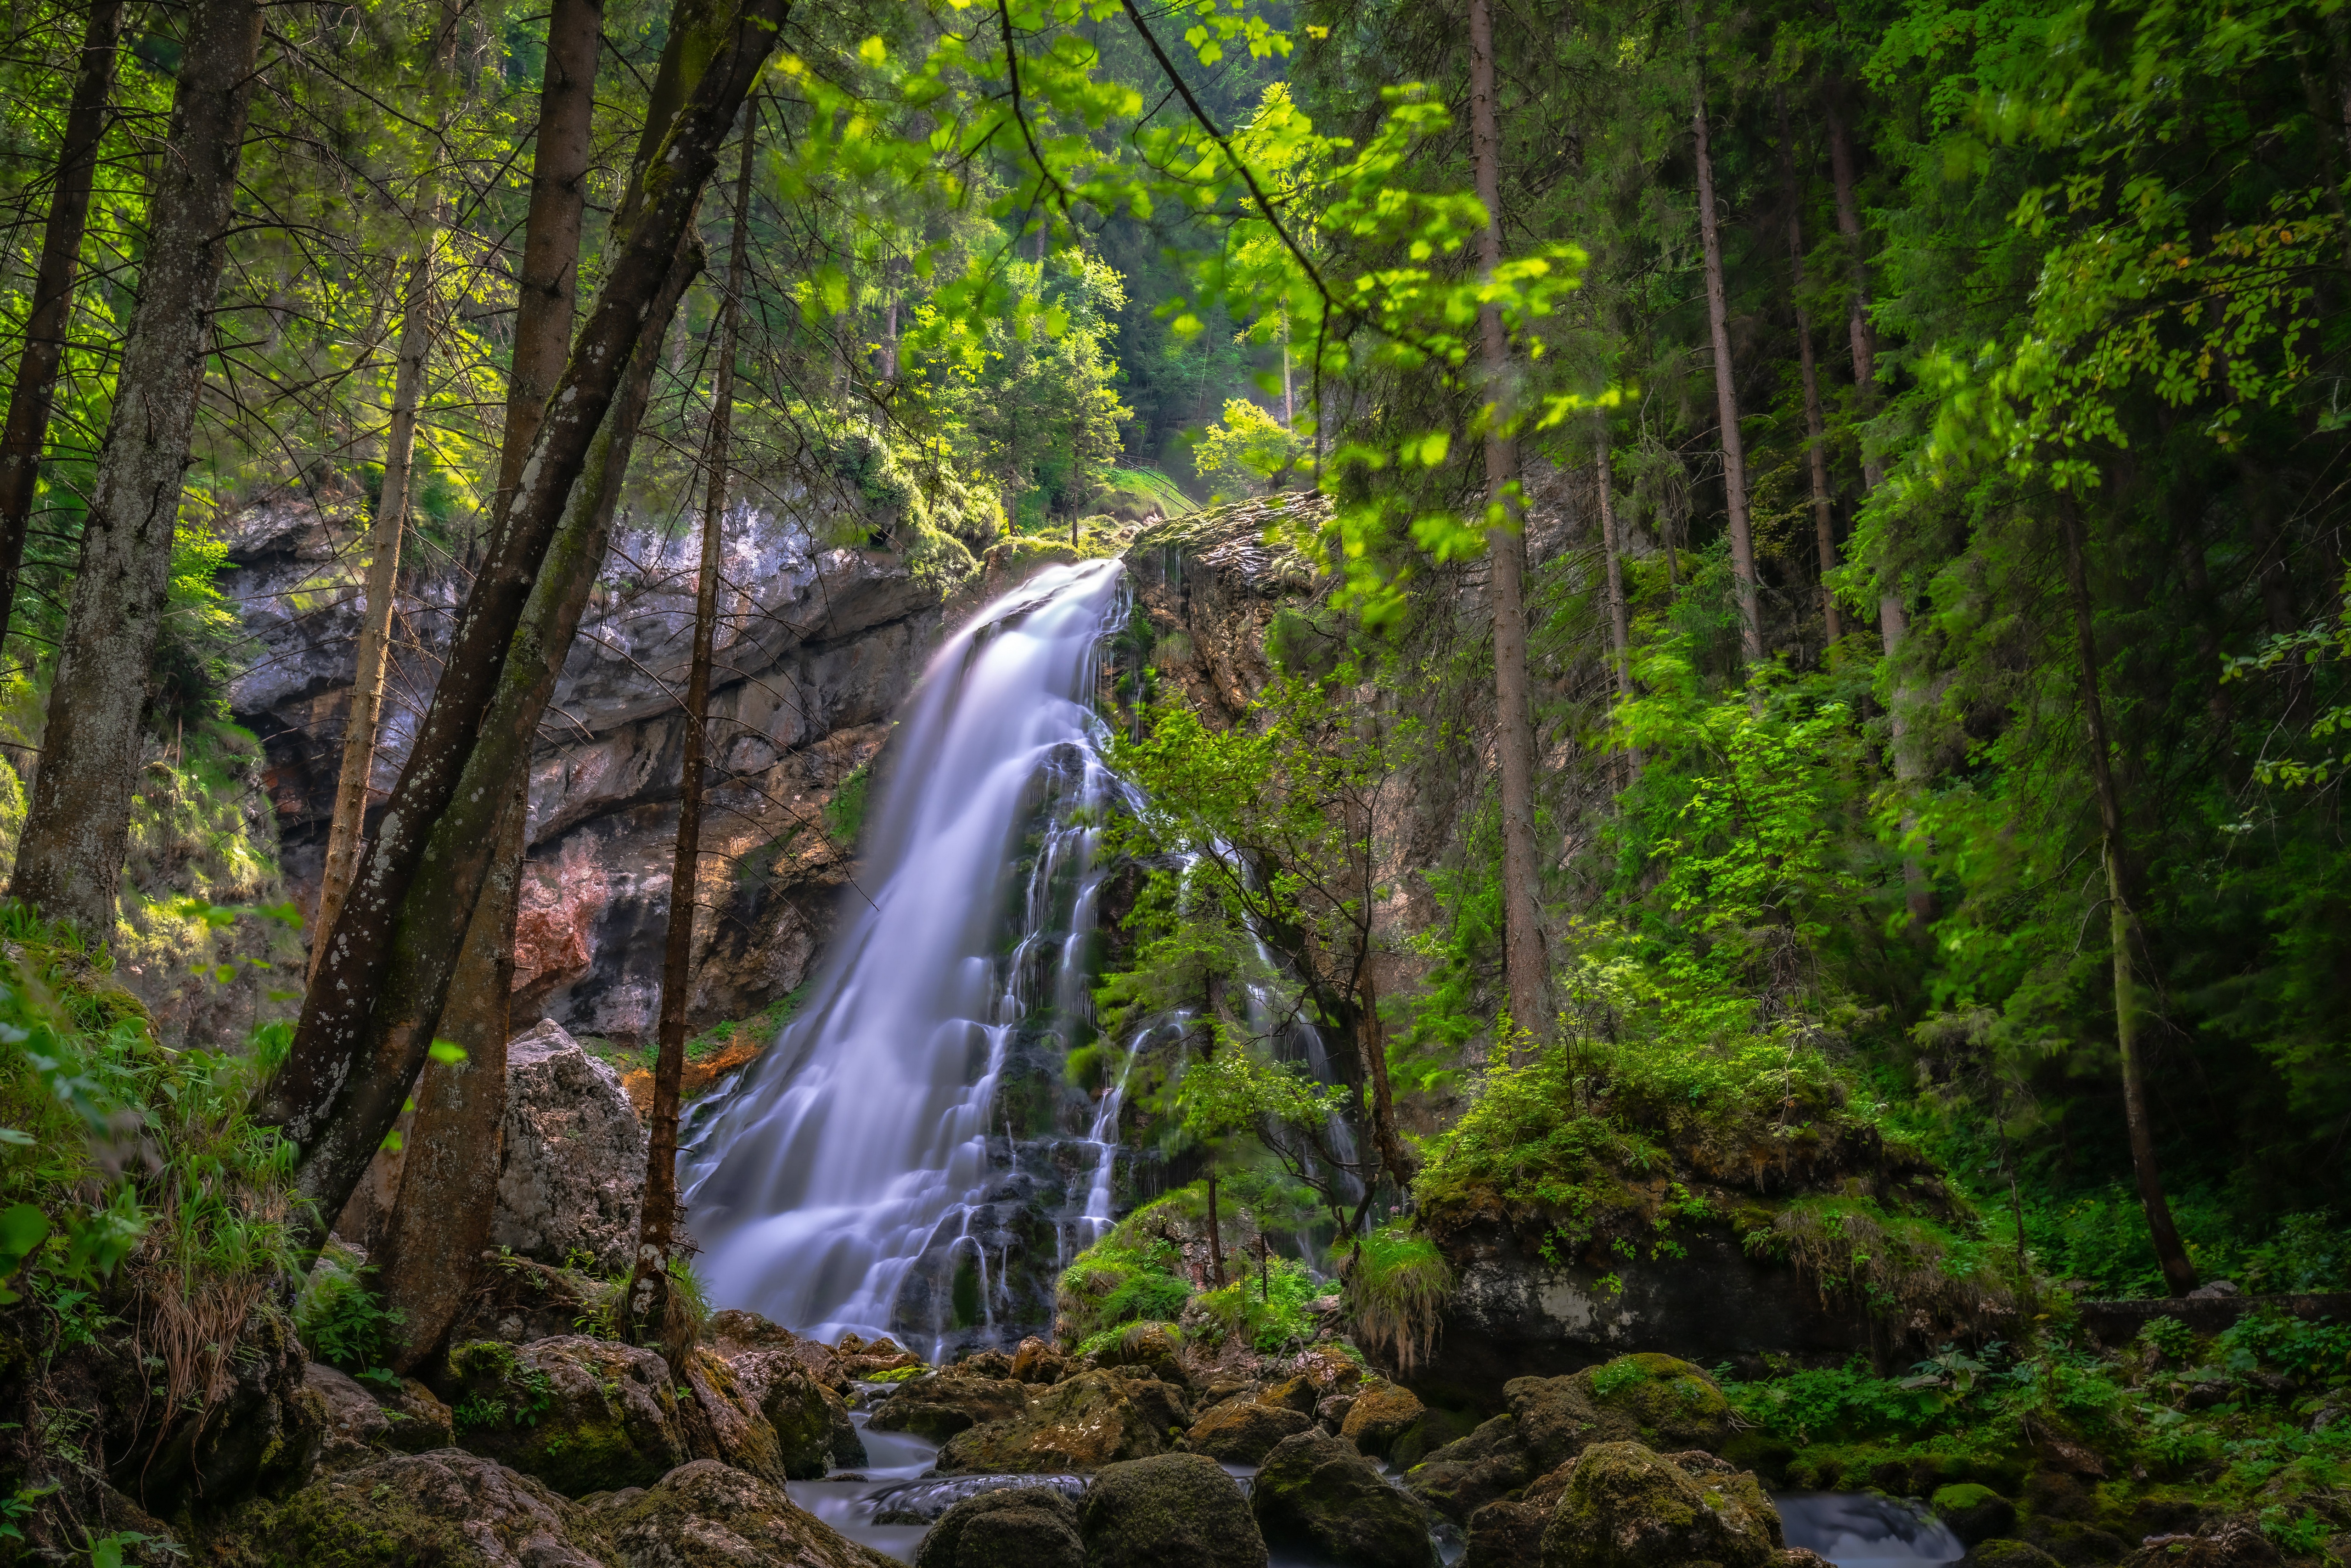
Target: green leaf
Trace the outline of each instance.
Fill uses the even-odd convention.
[[[454,1065],[465,1062],[469,1059],[469,1054],[464,1048],[450,1040],[436,1039],[430,1043],[428,1053],[433,1061],[445,1065]]]

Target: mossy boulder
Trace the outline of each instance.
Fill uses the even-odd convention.
[[[538,1482],[489,1459],[455,1449],[395,1457],[319,1479],[252,1525],[248,1560],[262,1568],[407,1568],[424,1563],[442,1568],[507,1568],[522,1562],[535,1568],[607,1568],[606,1543],[587,1513]]]
[[[1088,1473],[1113,1463],[1160,1454],[1169,1446],[1168,1412],[1181,1409],[1180,1396],[1154,1380],[1130,1378],[1099,1368],[1033,1392],[1019,1416],[956,1432],[941,1447],[937,1467],[946,1473],[995,1472],[1021,1474]]]
[[[2040,1548],[2024,1542],[2005,1538],[1994,1538],[1979,1543],[1970,1552],[1969,1560],[1974,1568],[2060,1568],[2057,1560]]]
[[[1266,1388],[1256,1396],[1257,1403],[1291,1409],[1311,1418],[1324,1394],[1312,1378],[1300,1375]]]
[[[823,1469],[802,1466],[796,1477],[786,1462],[778,1433],[763,1411],[761,1398],[742,1385],[730,1364],[708,1349],[695,1348],[686,1366],[687,1385],[693,1395],[692,1409],[681,1408],[684,1440],[695,1457],[711,1457],[779,1485],[789,1479],[816,1479]]]
[[[903,1384],[876,1407],[868,1424],[871,1430],[908,1431],[940,1444],[957,1433],[979,1425],[1014,1420],[1028,1409],[1029,1390],[1021,1383],[951,1370]]]
[[[703,1458],[676,1469],[651,1488],[590,1500],[585,1511],[611,1545],[608,1560],[618,1568],[737,1568],[754,1563],[789,1563],[795,1568],[896,1568],[893,1560],[849,1540],[790,1501],[781,1488],[713,1459]]]
[[[1095,1353],[1097,1361],[1105,1367],[1141,1367],[1159,1380],[1179,1385],[1186,1381],[1180,1358],[1184,1342],[1179,1331],[1172,1324],[1162,1322],[1140,1322],[1130,1325],[1115,1339]]]
[[[1424,1408],[1419,1399],[1408,1389],[1387,1382],[1370,1385],[1355,1395],[1338,1433],[1367,1455],[1383,1458],[1423,1421]]]
[[[1484,1503],[1469,1514],[1466,1527],[1467,1549],[1459,1568],[1541,1568],[1543,1538],[1573,1472],[1576,1461],[1571,1461],[1535,1479],[1520,1492]]]
[[[1088,1568],[1264,1568],[1270,1554],[1238,1485],[1214,1460],[1199,1454],[1169,1454],[1110,1465],[1098,1475],[1081,1506],[1081,1526]]]
[[[1526,1486],[1536,1474],[1532,1459],[1518,1437],[1516,1417],[1503,1414],[1479,1426],[1470,1434],[1435,1451],[1405,1474],[1405,1486],[1426,1502],[1457,1522],[1466,1523],[1479,1510]]]
[[[1972,1548],[1984,1542],[2012,1535],[2018,1516],[2014,1504],[1988,1487],[1970,1482],[1941,1487],[1935,1491],[1930,1501],[1935,1513],[1948,1524],[1964,1545]]]
[[[1029,1385],[1049,1385],[1060,1380],[1069,1370],[1070,1361],[1045,1341],[1036,1336],[1029,1336],[1018,1345],[1013,1355],[1010,1375],[1014,1380]]]
[[[1705,1563],[1721,1568],[1765,1568],[1784,1547],[1780,1519],[1755,1477],[1700,1451],[1663,1456],[1635,1442],[1598,1442],[1580,1453],[1542,1541],[1541,1568],[1677,1568]]]
[[[1374,1466],[1352,1443],[1313,1428],[1286,1439],[1269,1453],[1253,1483],[1249,1509],[1270,1546],[1308,1552],[1346,1568],[1434,1568],[1437,1562],[1424,1506],[1387,1483]]]
[[[1284,1406],[1263,1405],[1237,1397],[1209,1409],[1194,1423],[1186,1436],[1187,1448],[1228,1464],[1258,1465],[1283,1439],[1306,1430],[1312,1424],[1307,1416]]]
[[[1518,1432],[1539,1471],[1549,1471],[1593,1443],[1635,1442],[1656,1451],[1719,1450],[1735,1431],[1729,1403],[1699,1367],[1664,1354],[1642,1354],[1622,1356],[1563,1378],[1516,1378],[1504,1385],[1504,1398],[1518,1422]]]
[[[948,1509],[919,1543],[914,1568],[1085,1568],[1084,1546],[1080,1533],[1078,1506],[1060,1490],[1048,1487],[1026,1487],[982,1493],[961,1500]]]
[[[820,1479],[831,1463],[863,1463],[862,1447],[848,1419],[846,1405],[803,1360],[786,1348],[743,1353],[726,1364],[742,1396],[755,1406],[774,1435],[783,1476],[790,1480]],[[857,1456],[852,1460],[841,1452],[838,1429],[847,1429]]]
[[[561,1336],[515,1347],[499,1342],[475,1342],[455,1347],[448,1358],[448,1383],[459,1446],[537,1478],[567,1497],[653,1484],[692,1457],[676,1392],[663,1359],[653,1351],[577,1336]]]

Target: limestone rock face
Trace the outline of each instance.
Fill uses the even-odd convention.
[[[1387,1483],[1352,1442],[1312,1429],[1286,1439],[1269,1454],[1251,1488],[1250,1509],[1269,1546],[1303,1551],[1347,1568],[1435,1568],[1437,1559],[1422,1506]]]
[[[795,1568],[896,1568],[893,1560],[852,1542],[789,1500],[783,1489],[712,1459],[699,1459],[673,1470],[650,1488],[592,1500],[591,1517],[611,1544],[608,1560],[616,1568],[746,1568],[754,1564],[791,1564]]]
[[[633,1249],[645,1171],[645,1134],[611,1066],[588,1054],[560,1026],[545,1019],[514,1039],[508,1049],[508,1095],[492,1243],[536,1261],[559,1267],[575,1253],[586,1253],[604,1273],[626,1270]]]
[[[1663,1456],[1634,1442],[1603,1442],[1582,1452],[1542,1540],[1541,1568],[1662,1568],[1703,1562],[1727,1568],[1764,1568],[1784,1546],[1779,1517],[1753,1476],[1702,1453]]]
[[[1550,1470],[1593,1442],[1637,1442],[1661,1451],[1719,1448],[1733,1433],[1729,1401],[1705,1373],[1691,1364],[1656,1354],[1629,1354],[1563,1378],[1516,1378],[1504,1385],[1504,1397],[1517,1421],[1517,1434],[1539,1470]]]
[[[798,987],[831,925],[833,895],[849,873],[845,852],[787,835],[879,747],[886,720],[918,675],[942,621],[946,592],[974,569],[958,550],[928,552],[921,568],[892,550],[830,548],[823,538],[860,500],[826,492],[777,508],[737,507],[722,525],[723,572],[712,711],[721,777],[705,846],[714,856],[694,944],[690,1020],[695,1029],[751,1014]],[[639,1042],[653,1029],[684,725],[674,700],[690,649],[698,539],[624,513],[559,679],[531,774],[528,862],[517,935],[517,1021],[546,1016],[579,1032]],[[229,559],[220,580],[246,637],[229,698],[234,717],[262,739],[288,883],[306,914],[313,911],[352,684],[368,501],[356,486],[327,495],[273,497],[223,522]],[[392,653],[391,691],[423,695],[436,681],[466,580],[455,566],[423,559],[401,591],[403,633]],[[397,698],[386,706],[371,785],[387,792],[405,760],[419,716]]]
[[[607,1568],[597,1530],[582,1511],[538,1482],[483,1457],[450,1448],[420,1455],[393,1457],[322,1478],[289,1500],[266,1525],[268,1561],[335,1564],[337,1568],[404,1568],[424,1563],[461,1568]]]
[[[1149,1381],[1132,1381],[1106,1369],[1081,1374],[1036,1393],[1017,1418],[970,1428],[949,1437],[938,1455],[938,1469],[946,1473],[992,1472],[1026,1474],[1089,1473],[1116,1462],[1157,1455],[1166,1447],[1167,1436],[1163,1421],[1169,1395]]]
[[[491,1341],[455,1346],[449,1358],[450,1392],[463,1448],[529,1474],[567,1497],[650,1485],[691,1458],[691,1437],[666,1366],[653,1351],[573,1335],[538,1341],[517,1348]]]
[[[1245,1399],[1231,1399],[1207,1411],[1193,1426],[1186,1437],[1188,1448],[1227,1464],[1257,1465],[1281,1441],[1306,1430],[1312,1424],[1308,1417],[1286,1406],[1263,1405]]]
[[[1109,1466],[1096,1478],[1082,1504],[1081,1527],[1090,1568],[1267,1568],[1268,1552],[1239,1487],[1214,1460],[1196,1454],[1166,1454]]]
[[[935,1442],[942,1442],[960,1432],[978,1425],[1015,1420],[1027,1410],[1029,1402],[1027,1386],[1018,1382],[950,1372],[903,1383],[873,1413],[868,1425],[876,1431],[909,1431]]]
[[[1404,1484],[1417,1496],[1457,1522],[1467,1522],[1481,1509],[1526,1486],[1536,1474],[1531,1458],[1518,1437],[1516,1417],[1505,1414],[1483,1423],[1469,1435],[1442,1448],[1406,1473]]]
[[[1057,1489],[1034,1486],[988,1491],[963,1499],[948,1509],[920,1543],[914,1568],[1087,1568],[1077,1505]]]

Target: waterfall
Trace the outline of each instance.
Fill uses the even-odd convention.
[[[1108,1218],[1117,1092],[1095,1108],[1064,1081],[1062,1061],[1091,1034],[1091,950],[1102,873],[1093,861],[1102,816],[1123,789],[1101,761],[1104,727],[1091,707],[1101,642],[1124,621],[1129,599],[1117,561],[1052,568],[986,608],[933,657],[890,748],[851,905],[801,1013],[741,1078],[696,1109],[681,1157],[689,1225],[713,1299],[820,1336],[890,1333],[939,1356],[952,1343],[998,1343],[1019,1332],[1050,1332],[1052,1273],[1071,1242],[1082,1247]]]

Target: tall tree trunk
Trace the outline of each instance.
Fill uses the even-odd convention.
[[[1832,83],[1824,97],[1830,142],[1833,183],[1840,233],[1848,249],[1851,273],[1848,328],[1857,405],[1865,420],[1876,413],[1877,399],[1874,375],[1874,345],[1868,317],[1868,281],[1857,200],[1855,160],[1836,84]],[[1896,781],[1907,789],[1923,782],[1928,767],[1913,733],[1913,720],[1923,696],[1900,657],[1907,636],[1907,612],[1897,586],[1882,592],[1879,605],[1881,639],[1891,680],[1889,720]],[[1904,876],[1908,936],[1914,943],[1925,944],[1936,912],[1934,894],[1924,865],[1915,855],[1905,853]],[[1883,481],[1883,470],[1864,439],[1861,464],[1865,493],[1874,493]],[[1917,810],[1905,806],[1901,821],[1905,838],[1916,828]]]
[[[1596,486],[1603,539],[1615,692],[1621,701],[1629,701],[1634,694],[1629,667],[1629,611],[1625,589],[1618,525],[1614,498],[1611,435],[1604,414],[1598,418],[1595,449]],[[1636,779],[1643,765],[1638,748],[1627,748],[1625,786]]]
[[[1801,214],[1802,188],[1796,171],[1794,142],[1783,89],[1777,98],[1788,214],[1792,299],[1800,350],[1801,379],[1805,408],[1807,445],[1820,579],[1820,598],[1826,647],[1834,647],[1842,635],[1839,610],[1829,580],[1836,569],[1832,498],[1827,471],[1825,425],[1808,310],[1802,302],[1806,283]]]
[[[69,103],[22,350],[0,438],[0,643],[5,643],[22,561],[70,314],[74,286],[124,14],[124,0],[95,0],[89,13]]]
[[[370,557],[364,580],[361,625],[314,931],[321,936],[331,929],[358,863],[373,765],[392,620],[393,603],[408,500],[415,431],[431,340],[431,307],[438,240],[435,224],[422,222],[407,280],[381,490],[369,541]],[[314,977],[325,956],[324,941],[313,946],[309,973]]]
[[[677,1129],[691,997],[693,938],[698,882],[707,721],[728,472],[735,361],[739,341],[742,292],[747,283],[748,218],[757,135],[757,110],[746,119],[735,196],[733,230],[712,406],[705,445],[706,497],[685,707],[679,820],[674,848],[644,1193],[623,1326],[678,1352],[672,1359],[682,1364],[684,1347],[670,1312],[669,1270],[674,1258],[680,1206],[676,1180]]]
[[[405,1373],[435,1354],[473,1288],[480,1254],[488,1245],[501,1155],[517,901],[527,848],[528,768],[517,773],[497,830],[496,849],[459,953],[439,1032],[466,1053],[462,1063],[421,1076],[400,1197],[383,1241],[379,1279],[386,1305],[402,1315],[391,1364]],[[590,121],[602,12],[594,0],[556,0],[551,15],[518,293],[518,310],[501,448],[498,496],[510,498],[542,418],[548,393],[561,375],[576,312],[577,267],[590,152]]]
[[[1698,209],[1708,307],[1715,364],[1714,371],[1736,597],[1740,619],[1742,655],[1749,664],[1760,664],[1765,655],[1760,616],[1760,593],[1749,511],[1748,489],[1728,319],[1726,287],[1710,153],[1704,48],[1696,8],[1687,16],[1694,72],[1693,126]]]
[[[1525,539],[1519,495],[1508,344],[1499,308],[1488,302],[1479,312],[1481,362],[1487,401],[1485,454],[1490,526],[1488,532],[1497,700],[1497,747],[1503,837],[1504,953],[1506,987],[1515,1024],[1540,1036],[1546,1033],[1544,954],[1539,924],[1533,777],[1534,751],[1524,599]],[[1469,0],[1472,135],[1477,193],[1488,216],[1479,239],[1480,271],[1490,279],[1501,265],[1499,128],[1490,0]]]
[[[149,243],[84,527],[68,623],[49,699],[35,789],[8,892],[49,917],[69,920],[100,941],[112,936],[141,744],[152,655],[162,623],[173,541],[233,206],[263,29],[260,0],[193,0],[167,138],[172,155],[157,162],[149,207]]]
[[[2073,497],[2059,497],[2066,577],[2075,630],[2091,768],[2100,820],[2108,883],[2117,1042],[2121,1060],[2126,1128],[2139,1197],[2163,1274],[2174,1295],[2184,1295],[2196,1288],[2198,1279],[2168,1207],[2154,1146],[2140,1040],[2143,1010],[2137,971],[2147,959],[2139,919],[2137,869],[2126,844],[2124,812],[2111,762],[2111,747],[2103,710],[2093,606],[2087,585],[2082,521]]]
[[[257,1101],[257,1119],[283,1130],[298,1147],[297,1185],[320,1212],[334,1213],[392,1122],[438,1024],[461,938],[486,878],[513,770],[526,765],[540,710],[539,676],[559,668],[601,558],[601,540],[585,528],[565,528],[577,480],[601,468],[607,417],[642,337],[659,338],[696,205],[722,146],[782,26],[786,0],[748,0],[716,17],[680,0],[651,102],[679,109],[648,117],[647,140],[656,144],[613,218],[604,292],[580,333],[512,495],[498,508],[484,559],[454,631],[448,662],[330,944],[329,961],[308,990],[289,1059]]]

